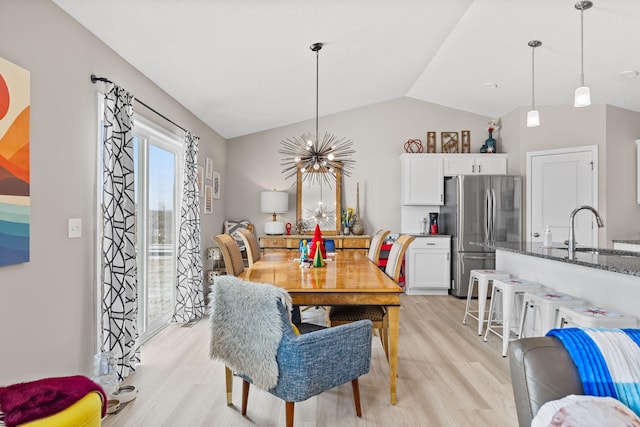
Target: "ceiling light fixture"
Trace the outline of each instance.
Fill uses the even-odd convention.
[[[531,95],[532,103],[531,110],[527,114],[527,122],[526,120],[527,127],[535,127],[540,125],[540,121],[539,112],[535,109],[534,82],[534,74],[535,70],[534,66],[535,62],[535,48],[541,46],[541,42],[537,40],[533,40],[528,42],[528,46],[532,47],[532,68],[531,77],[532,81],[531,90]]]
[[[591,105],[590,90],[584,83],[584,40],[583,21],[584,11],[590,9],[594,4],[590,1],[580,1],[575,4],[576,9],[580,10],[581,16],[581,63],[580,86],[575,90],[574,103],[574,107],[582,107]]]
[[[632,70],[625,70],[620,73],[620,77],[627,78],[634,78],[638,76],[638,71]]]
[[[319,51],[323,48],[323,43],[314,43],[309,48],[316,53],[316,101],[315,134],[306,133],[300,137],[294,137],[281,141],[281,148],[278,153],[285,155],[281,163],[286,179],[297,176],[298,169],[300,169],[303,181],[322,183],[326,183],[330,186],[336,178],[335,171],[339,167],[343,175],[350,176],[350,172],[355,162],[350,157],[356,152],[352,149],[353,141],[345,138],[339,139],[335,136],[327,132],[320,141],[318,126],[319,70]]]

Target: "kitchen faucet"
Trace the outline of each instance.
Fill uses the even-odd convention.
[[[568,254],[569,258],[573,258],[575,254],[576,247],[575,236],[575,216],[579,211],[584,209],[589,210],[594,214],[598,228],[604,228],[604,223],[596,209],[590,206],[584,205],[576,208],[571,212],[570,217],[570,226],[568,244]]]

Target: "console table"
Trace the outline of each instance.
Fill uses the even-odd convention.
[[[263,250],[272,249],[283,249],[298,250],[300,240],[305,239],[311,241],[314,235],[264,235],[259,237],[260,246]],[[336,249],[368,249],[371,241],[371,236],[367,235],[362,235],[358,236],[352,235],[322,235],[326,239],[334,240]]]

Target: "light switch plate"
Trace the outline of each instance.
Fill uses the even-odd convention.
[[[82,226],[81,219],[79,218],[69,218],[68,221],[68,238],[80,238],[82,235]]]

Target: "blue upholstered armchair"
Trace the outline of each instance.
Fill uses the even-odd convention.
[[[372,323],[368,320],[359,321],[347,325],[319,330],[299,335],[292,328],[289,316],[289,297],[286,291],[271,285],[244,282],[240,285],[236,282],[236,289],[241,287],[241,293],[233,297],[215,292],[216,287],[228,279],[220,279],[212,286],[211,303],[211,321],[212,331],[211,356],[223,361],[243,378],[242,414],[246,415],[250,382],[286,401],[286,427],[293,426],[294,412],[294,403],[303,401],[322,392],[351,381],[353,389],[356,414],[361,416],[358,382],[358,377],[369,372],[371,355]],[[268,366],[258,367],[251,373],[254,367],[247,364],[244,357],[248,350],[244,348],[246,340],[255,341],[253,337],[247,338],[242,331],[225,340],[225,334],[214,330],[226,321],[219,319],[229,313],[236,316],[235,309],[244,310],[244,319],[249,319],[249,333],[268,338],[275,330],[282,333],[274,353],[277,366],[276,376],[269,380]],[[270,322],[254,311],[257,304],[264,304],[269,308],[275,308],[279,320]],[[258,298],[256,305],[249,304],[243,292],[253,290],[262,292],[267,291],[266,296]],[[260,361],[251,364],[269,362],[269,354],[260,356]],[[231,300],[238,300],[237,308],[230,307]],[[226,347],[218,350],[216,343]]]

